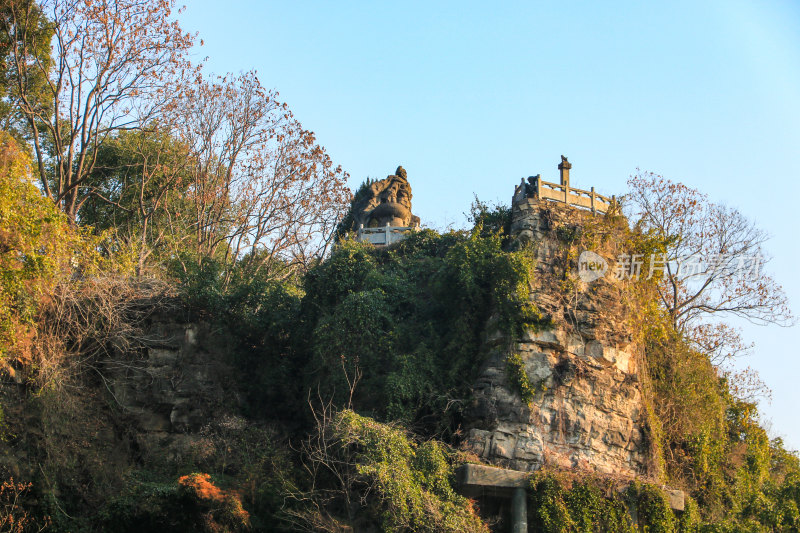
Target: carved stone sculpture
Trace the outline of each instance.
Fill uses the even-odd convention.
[[[352,212],[354,225],[352,229],[358,229],[363,224],[364,228],[389,226],[396,227],[415,227],[419,225],[421,219],[411,213],[411,204],[412,194],[405,169],[400,165],[393,174],[382,180],[377,181],[369,185],[368,189],[360,194],[352,208]]]

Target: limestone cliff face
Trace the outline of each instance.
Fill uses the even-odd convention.
[[[544,466],[630,476],[642,474],[647,469],[646,427],[639,376],[638,349],[630,333],[628,296],[623,283],[615,280],[610,270],[605,276],[587,283],[577,275],[577,260],[581,250],[590,249],[610,263],[621,251],[620,221],[550,202],[516,198],[513,204],[512,233],[518,243],[535,246],[537,265],[531,299],[547,319],[545,325],[515,338],[489,331],[486,344],[488,357],[474,388],[474,402],[469,412],[466,445],[485,461],[517,470],[536,470]],[[517,353],[523,362],[528,379],[536,389],[533,401],[526,405],[507,372],[507,357]]]
[[[129,422],[135,446],[143,456],[178,462],[191,458],[201,452],[204,436],[211,428],[240,419],[237,415],[241,404],[236,375],[228,364],[232,339],[228,333],[203,322],[182,321],[177,310],[171,315],[166,313],[156,314],[145,331],[146,346],[137,355],[129,352],[116,354],[106,365],[108,386],[122,415]]]

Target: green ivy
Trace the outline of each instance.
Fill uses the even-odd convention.
[[[598,476],[571,477],[564,474],[539,472],[531,478],[529,496],[529,531],[548,533],[631,533],[635,532],[666,533],[691,531],[694,526],[695,514],[692,501],[685,512],[679,516],[671,509],[665,493],[656,486],[643,483],[634,482],[622,491],[611,479]],[[635,524],[632,515],[638,517]]]
[[[338,414],[333,426],[337,437],[344,445],[357,450],[355,457],[356,470],[376,493],[377,498],[370,499],[373,507],[366,511],[377,515],[384,531],[456,532],[464,531],[477,532],[488,530],[472,508],[470,502],[453,490],[455,460],[452,453],[438,441],[428,441],[418,445],[402,430],[359,415],[349,409]]]
[[[653,533],[670,533],[676,531],[677,524],[674,513],[671,509],[666,494],[656,486],[644,483],[634,482],[628,487],[628,497],[635,502],[640,529]]]
[[[625,496],[602,479],[589,477],[571,481],[562,476],[549,473],[538,473],[531,478],[529,497],[529,527],[530,531],[546,533],[575,533],[611,532],[626,533],[636,531],[632,523]]]
[[[523,400],[527,405],[531,405],[537,392],[536,388],[531,382],[527,374],[524,363],[519,354],[510,354],[506,360],[506,372],[512,384]]]
[[[697,351],[680,333],[675,331],[663,313],[648,312],[642,324],[642,341],[646,357],[645,393],[644,401],[648,416],[649,437],[664,466],[664,480],[668,485],[682,488],[692,497],[691,514],[682,516],[678,527],[683,531],[791,531],[797,529],[800,500],[792,490],[792,482],[800,473],[800,462],[796,454],[786,451],[780,439],[770,440],[759,422],[758,410],[754,403],[737,398],[726,378],[721,378],[706,354]],[[643,284],[641,298],[648,299],[647,286]]]

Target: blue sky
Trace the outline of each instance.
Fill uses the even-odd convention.
[[[800,208],[800,3],[791,1],[627,2],[509,2],[499,6],[472,2],[283,2],[190,0],[180,22],[206,42],[196,50],[196,59],[207,57],[208,70],[219,73],[256,69],[263,84],[278,91],[306,128],[313,130],[334,160],[350,173],[353,188],[367,176],[383,178],[401,164],[406,168],[414,193],[414,210],[429,227],[462,226],[474,194],[483,200],[508,203],[519,178],[538,173],[555,182],[561,153],[572,161],[571,184],[610,195],[625,193],[627,179],[638,167],[703,190],[713,199],[737,208],[772,235],[767,247],[773,258],[767,269],[784,285],[796,312],[800,313],[800,257],[797,218]],[[756,368],[773,391],[772,403],[761,405],[774,436],[783,436],[791,448],[800,449],[800,364],[798,344],[800,328],[760,327],[744,324],[745,337],[757,344],[753,355],[740,363]]]

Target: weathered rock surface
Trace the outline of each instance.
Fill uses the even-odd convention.
[[[170,461],[180,461],[189,454],[196,453],[202,442],[203,427],[227,418],[235,417],[241,403],[234,374],[226,362],[230,353],[231,340],[224,331],[214,330],[206,323],[183,322],[172,317],[156,316],[145,333],[147,346],[137,356],[128,352],[118,354],[106,364],[107,385],[122,412],[131,423],[133,436],[139,449],[145,454],[149,453]]]
[[[575,274],[576,236],[587,230],[592,214],[561,205],[524,199],[513,203],[512,234],[520,245],[534,245],[537,258],[536,277],[530,298],[547,319],[542,327],[514,338],[498,333],[489,333],[486,344],[488,357],[474,388],[474,402],[467,415],[468,427],[466,446],[487,462],[517,470],[528,471],[547,466],[566,469],[590,471],[631,477],[645,472],[647,459],[641,385],[638,376],[638,349],[629,330],[625,288],[610,275],[585,284]],[[510,354],[518,354],[524,363],[527,377],[536,390],[533,402],[527,405],[506,373],[506,360]],[[594,251],[611,258],[619,244],[607,238],[607,244]],[[610,225],[602,231],[614,231]]]

